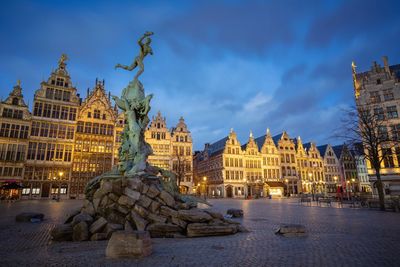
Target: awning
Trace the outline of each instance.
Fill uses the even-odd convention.
[[[14,189],[19,189],[23,188],[22,186],[16,183],[11,183],[4,185],[0,188],[3,189],[7,190]]]

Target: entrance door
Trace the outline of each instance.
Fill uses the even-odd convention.
[[[50,184],[48,183],[43,183],[42,186],[42,190],[41,194],[42,192],[41,197],[44,198],[48,198],[49,196],[50,188]]]
[[[226,189],[226,193],[228,198],[232,198],[233,196],[233,191],[232,186],[227,186]]]

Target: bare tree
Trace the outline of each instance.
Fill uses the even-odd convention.
[[[177,184],[179,188],[181,183],[183,181],[186,173],[186,165],[188,161],[183,154],[179,153],[179,151],[174,151],[173,156],[173,172],[175,173],[177,180]]]
[[[376,178],[377,180],[375,184],[378,192],[380,209],[385,211],[384,195],[383,186],[381,178],[381,167],[382,162],[387,161],[393,156],[392,152],[392,148],[398,144],[396,134],[392,133],[385,120],[383,114],[374,113],[374,111],[364,107],[357,107],[344,110],[345,115],[342,120],[342,126],[337,136],[342,137],[351,149],[356,151],[368,161],[375,172]]]

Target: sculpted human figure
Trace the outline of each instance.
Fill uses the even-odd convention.
[[[116,68],[120,68],[131,71],[137,67],[138,66],[139,66],[139,70],[135,76],[135,80],[136,79],[144,72],[144,66],[143,61],[145,57],[149,54],[153,55],[153,52],[151,47],[150,46],[151,42],[151,38],[149,36],[153,35],[153,32],[146,32],[138,41],[138,43],[140,47],[140,51],[138,56],[134,59],[133,63],[129,66],[118,64],[114,67]],[[145,42],[142,41],[146,38]]]
[[[151,32],[146,32],[138,41],[140,48],[139,54],[130,66],[125,66],[117,63],[116,68],[121,68],[130,71],[134,70],[139,65],[139,69],[134,78],[124,90],[123,90],[121,98],[113,96],[114,101],[120,109],[124,111],[127,124],[125,126],[123,134],[122,143],[119,152],[120,161],[118,170],[128,176],[134,175],[142,171],[146,168],[147,157],[152,153],[152,148],[144,141],[144,133],[148,123],[149,123],[148,113],[150,110],[150,102],[152,95],[145,96],[143,85],[141,83],[137,78],[144,72],[144,65],[143,60],[148,54],[152,54],[152,50],[150,46],[151,40],[149,37],[154,34]]]

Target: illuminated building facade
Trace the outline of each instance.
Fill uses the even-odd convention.
[[[339,160],[336,155],[330,143],[325,145],[319,146],[317,147],[322,156],[324,161],[323,165],[324,165],[325,178],[326,186],[327,193],[331,195],[336,195],[338,186],[342,186],[344,179],[341,171],[341,166]]]
[[[66,65],[67,56],[62,55],[56,68],[47,80],[42,82],[34,97],[32,115],[23,99],[19,82],[6,99],[0,103],[0,185],[12,182],[22,183],[23,189],[19,191],[25,199],[66,197],[82,198],[86,184],[92,178],[109,170],[118,163],[118,149],[121,144],[121,136],[124,126],[124,115],[118,112],[116,106],[111,106],[110,93],[106,94],[104,81],[97,80],[93,89],[88,89],[86,98],[82,101],[76,89],[72,84]],[[145,133],[146,139],[153,148],[154,154],[150,156],[149,163],[175,172],[181,181],[180,185],[183,192],[192,192],[193,174],[192,138],[183,118],[170,131],[166,127],[165,119],[158,113]]]
[[[104,81],[98,81],[96,78],[95,87],[92,91],[88,91],[86,99],[82,103],[77,118],[77,124],[75,136],[73,159],[73,165],[71,178],[70,197],[82,197],[84,193],[84,189],[88,181],[94,177],[112,169],[114,162],[114,156],[116,135],[115,126],[117,117],[117,113],[113,108],[110,99],[110,94],[107,95],[104,86]]]
[[[228,136],[212,144],[206,144],[203,151],[196,153],[194,161],[195,171],[195,179],[200,181],[202,177],[207,177],[207,193],[212,196],[219,197],[259,197],[268,195],[279,196],[286,194],[310,193],[313,185],[316,193],[326,193],[326,184],[323,159],[314,143],[308,143],[303,145],[300,138],[293,139],[285,132],[272,137],[268,129],[267,134],[255,139],[251,132],[247,143],[241,146],[236,134],[232,129]]]
[[[149,164],[173,171],[177,177],[181,192],[186,193],[192,193],[193,183],[193,154],[192,149],[193,145],[191,135],[183,118],[181,116],[177,125],[169,130],[166,123],[166,118],[161,116],[159,111],[156,116],[154,116],[145,133],[145,140],[149,143],[153,150],[153,154],[148,157]]]
[[[52,72],[48,80],[42,82],[39,89],[35,92],[33,106],[32,126],[30,133],[24,177],[24,192],[23,196],[30,198],[47,198],[59,192],[62,197],[67,197],[71,173],[72,157],[75,133],[76,119],[79,107],[79,99],[76,88],[72,86],[71,80],[66,68],[65,58],[64,54],[59,61],[58,68]]]
[[[353,81],[356,105],[361,108],[367,108],[375,113],[384,125],[380,130],[384,134],[390,134],[395,143],[390,144],[387,148],[382,148],[390,150],[388,155],[381,164],[381,178],[383,185],[385,194],[390,195],[400,195],[400,119],[398,113],[400,106],[400,64],[394,65],[389,65],[387,57],[383,57],[383,67],[376,62],[374,62],[370,70],[365,72],[357,73],[353,63]],[[367,160],[369,179],[374,192],[377,194],[374,184],[376,180],[375,172]]]
[[[357,170],[355,158],[352,152],[348,149],[347,145],[338,145],[332,147],[335,154],[339,161],[342,180],[341,185],[345,193],[359,192],[359,182],[360,182],[357,178]]]
[[[24,101],[22,93],[22,89],[19,80],[17,84],[9,95],[5,100],[0,102],[0,182],[1,184],[14,182],[19,183],[22,181],[25,167],[29,133],[31,125],[31,114],[27,106]],[[8,192],[12,194],[18,194],[18,192]],[[9,195],[6,197],[14,197],[13,195]]]

